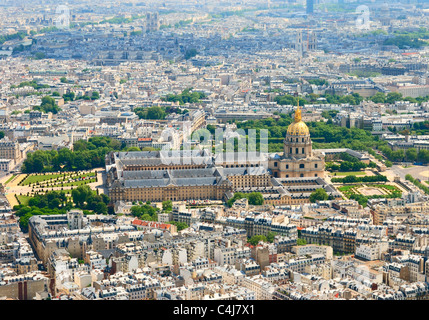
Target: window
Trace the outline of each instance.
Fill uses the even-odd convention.
[[[289,165],[286,165],[286,169],[289,169]]]
[[[277,167],[278,165],[278,163],[276,162],[274,162],[274,167]]]
[[[296,154],[299,154],[299,151],[297,147],[296,150]]]
[[[302,148],[302,153],[305,154],[305,148]]]
[[[300,168],[302,169],[306,167],[305,166],[304,164],[300,164]]]
[[[318,164],[315,164],[315,168],[318,168]]]
[[[300,174],[300,177],[304,177],[304,174]]]

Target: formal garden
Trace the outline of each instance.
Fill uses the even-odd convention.
[[[383,184],[356,184],[354,185],[347,185],[339,187],[338,190],[343,193],[343,195],[349,199],[357,200],[361,205],[366,206],[369,199],[373,199],[386,198],[401,198],[402,194],[401,190],[397,187],[393,185]]]
[[[48,189],[66,187],[76,187],[81,185],[85,185],[91,183],[97,182],[98,180],[96,171],[79,171],[75,172],[41,173],[29,174],[17,185],[31,187],[35,191],[41,191],[44,189]]]

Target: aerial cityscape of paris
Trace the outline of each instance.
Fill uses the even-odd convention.
[[[102,301],[146,300],[140,305],[163,302],[172,307],[157,310],[167,316],[224,317],[263,315],[266,310],[257,302],[270,300],[270,306],[305,300],[345,301],[386,300],[429,300],[429,0],[0,0],[0,303],[17,300]]]

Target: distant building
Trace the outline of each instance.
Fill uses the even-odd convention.
[[[19,146],[19,143],[15,141],[11,141],[8,137],[6,137],[0,140],[0,159],[11,159],[15,161],[15,162],[19,162],[21,159],[21,154]]]
[[[314,12],[314,0],[306,0],[306,13],[309,14],[313,14]]]

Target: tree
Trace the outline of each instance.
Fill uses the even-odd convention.
[[[163,201],[162,204],[163,211],[168,212],[172,211],[172,201],[170,200],[165,200],[167,201]]]
[[[386,98],[385,94],[381,92],[377,92],[375,95],[370,98],[370,100],[374,102],[375,103],[385,103]]]
[[[73,201],[77,206],[82,207],[83,207],[85,202],[89,202],[89,200],[93,193],[91,189],[88,185],[78,186],[77,188],[72,190],[72,197]]]
[[[232,205],[233,205],[235,201],[240,199],[245,198],[245,194],[240,192],[236,192],[232,198],[227,201],[227,205],[230,207],[232,207]]]
[[[268,232],[267,236],[266,237],[268,242],[272,243],[274,242],[274,238],[276,235],[276,233],[274,232]]]
[[[186,56],[184,56],[186,60],[191,59],[189,58],[195,57],[198,53],[196,49],[194,48],[186,50],[185,55]]]
[[[402,94],[397,92],[391,92],[387,94],[386,101],[387,103],[392,104],[396,102],[397,101],[401,101],[402,99]]]
[[[418,161],[425,163],[428,163],[429,161],[429,150],[421,149],[418,154]]]
[[[405,158],[406,156],[407,161],[409,161],[413,162],[417,160],[418,154],[417,150],[414,148],[409,148],[411,149],[407,149],[405,153]]]
[[[94,100],[99,99],[100,97],[99,93],[97,91],[93,91],[92,94],[91,99]]]
[[[247,196],[250,205],[263,205],[264,201],[263,195],[261,193],[257,192],[253,192],[249,194],[248,197]]]
[[[258,244],[260,241],[267,242],[267,237],[263,235],[256,235],[252,237],[248,240],[248,244],[249,243],[254,246],[258,245]]]
[[[169,221],[171,222],[168,222],[168,224],[171,224],[176,226],[177,227],[177,231],[180,231],[185,229],[189,227],[186,223],[173,221]]]
[[[97,205],[96,203],[94,211],[99,214],[106,214],[108,213],[108,209],[106,204],[103,202],[97,202]]]
[[[304,239],[298,238],[297,241],[297,245],[299,246],[303,246],[307,244],[307,241]]]
[[[327,193],[323,188],[320,188],[311,193],[309,199],[311,203],[315,203],[318,201],[323,201],[328,200],[328,196],[329,197]]]

